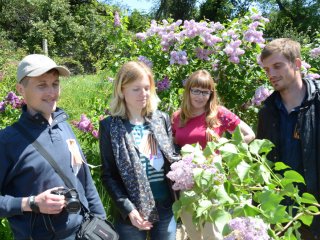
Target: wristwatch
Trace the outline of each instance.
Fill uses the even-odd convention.
[[[35,201],[35,196],[31,196],[28,198],[28,202],[29,206],[33,212],[38,213],[40,213],[40,210],[38,205]]]

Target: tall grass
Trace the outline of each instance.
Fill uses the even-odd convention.
[[[81,114],[86,114],[94,123],[95,127],[97,127],[97,122],[100,115],[105,115],[105,109],[108,109],[108,99],[110,98],[112,90],[112,84],[103,74],[97,75],[85,75],[75,76],[68,78],[61,78],[61,94],[58,106],[64,109],[69,116],[69,123],[74,120],[79,121]],[[91,164],[96,165],[100,165],[100,158],[99,153],[98,140],[93,138],[89,133],[84,133],[75,128],[74,131],[86,156],[87,161]],[[114,207],[100,179],[100,167],[91,169],[91,173],[98,192],[106,211],[109,220],[113,220]]]
[[[99,75],[85,75],[75,76],[68,78],[61,78],[61,94],[58,106],[64,109],[68,114],[71,119],[78,119],[82,113],[87,113],[91,112],[95,104],[96,99],[100,99],[105,100],[110,97],[112,88],[112,84],[106,80],[103,74]],[[106,108],[109,106],[100,106]]]

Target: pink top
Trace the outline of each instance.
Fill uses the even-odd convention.
[[[203,150],[206,146],[207,141],[206,140],[206,131],[207,125],[206,127],[205,113],[202,114],[189,120],[183,128],[179,127],[180,117],[180,112],[178,111],[173,114],[173,126],[172,124],[173,135],[175,138],[175,143],[182,147],[186,144],[193,144],[198,142],[202,146]],[[220,126],[213,129],[216,134],[221,137],[224,132],[227,131],[231,132],[235,130],[236,126],[240,123],[240,118],[229,110],[222,106],[219,106],[217,116],[221,122]]]

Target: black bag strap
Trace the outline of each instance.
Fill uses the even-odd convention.
[[[56,162],[51,156],[36,139],[34,139],[30,133],[18,122],[17,122],[11,126],[13,126],[13,127],[22,133],[25,138],[31,142],[34,147],[50,164],[56,172],[61,178],[63,180],[67,187],[71,189],[75,187],[73,185],[72,183],[68,177],[66,177],[66,176]]]

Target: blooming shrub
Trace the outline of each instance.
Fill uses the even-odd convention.
[[[254,9],[244,17],[222,24],[218,22],[201,21],[197,22],[193,20],[177,21],[169,19],[158,22],[152,20],[149,27],[143,32],[135,34],[136,42],[127,41],[131,49],[130,54],[124,53],[104,67],[112,70],[115,76],[119,66],[129,60],[140,60],[151,66],[154,73],[159,96],[162,101],[161,110],[171,113],[179,108],[183,89],[183,82],[193,72],[201,68],[209,71],[215,79],[220,100],[225,106],[237,114],[254,128],[257,121],[257,108],[263,101],[256,98],[256,102],[251,101],[252,97],[256,94],[255,90],[261,86],[270,87],[269,81],[259,63],[259,58],[261,50],[266,42],[263,35],[264,29],[269,20],[261,16]],[[303,45],[303,55],[310,68],[306,69],[305,75],[314,79],[318,78],[316,66],[320,65],[318,52],[320,36],[310,45]]]
[[[227,24],[222,24],[218,22],[211,22],[205,21],[197,22],[193,20],[178,21],[164,20],[160,22],[152,21],[149,29],[135,35],[139,40],[136,47],[136,53],[145,56],[148,60],[152,62],[152,67],[157,83],[159,96],[163,100],[162,109],[170,113],[178,108],[180,104],[180,96],[183,91],[183,82],[192,72],[201,68],[206,69],[213,75],[216,81],[219,94],[222,101],[226,106],[240,115],[249,113],[247,109],[243,110],[239,107],[243,103],[248,101],[254,94],[254,89],[268,82],[256,60],[265,41],[263,38],[264,25],[268,20],[254,13],[252,13],[243,18],[235,20]],[[168,79],[170,86],[163,87],[163,79]],[[131,58],[135,58],[134,54]]]
[[[0,129],[5,128],[5,127],[10,125],[16,121],[17,121],[21,113],[21,107],[23,106],[24,102],[22,98],[18,97],[17,96],[14,92],[10,91],[0,102]]]
[[[175,201],[173,208],[175,216],[178,219],[182,211],[191,212],[194,225],[198,228],[208,222],[213,223],[226,239],[299,239],[297,231],[302,222],[306,225],[311,225],[314,215],[319,214],[319,204],[313,195],[306,193],[299,195],[297,184],[305,184],[302,176],[283,163],[272,163],[267,160],[266,156],[273,146],[269,140],[254,140],[249,145],[243,142],[239,128],[237,128],[231,139],[221,138],[216,142],[209,142],[203,151],[199,145],[185,145],[181,151],[183,158],[182,162],[172,164],[171,169],[167,175],[174,182],[173,189],[181,191],[179,200]],[[289,197],[293,202],[293,206],[284,206],[282,200]],[[247,228],[248,224],[254,222],[250,227],[250,232]],[[297,211],[292,211],[293,207]]]

